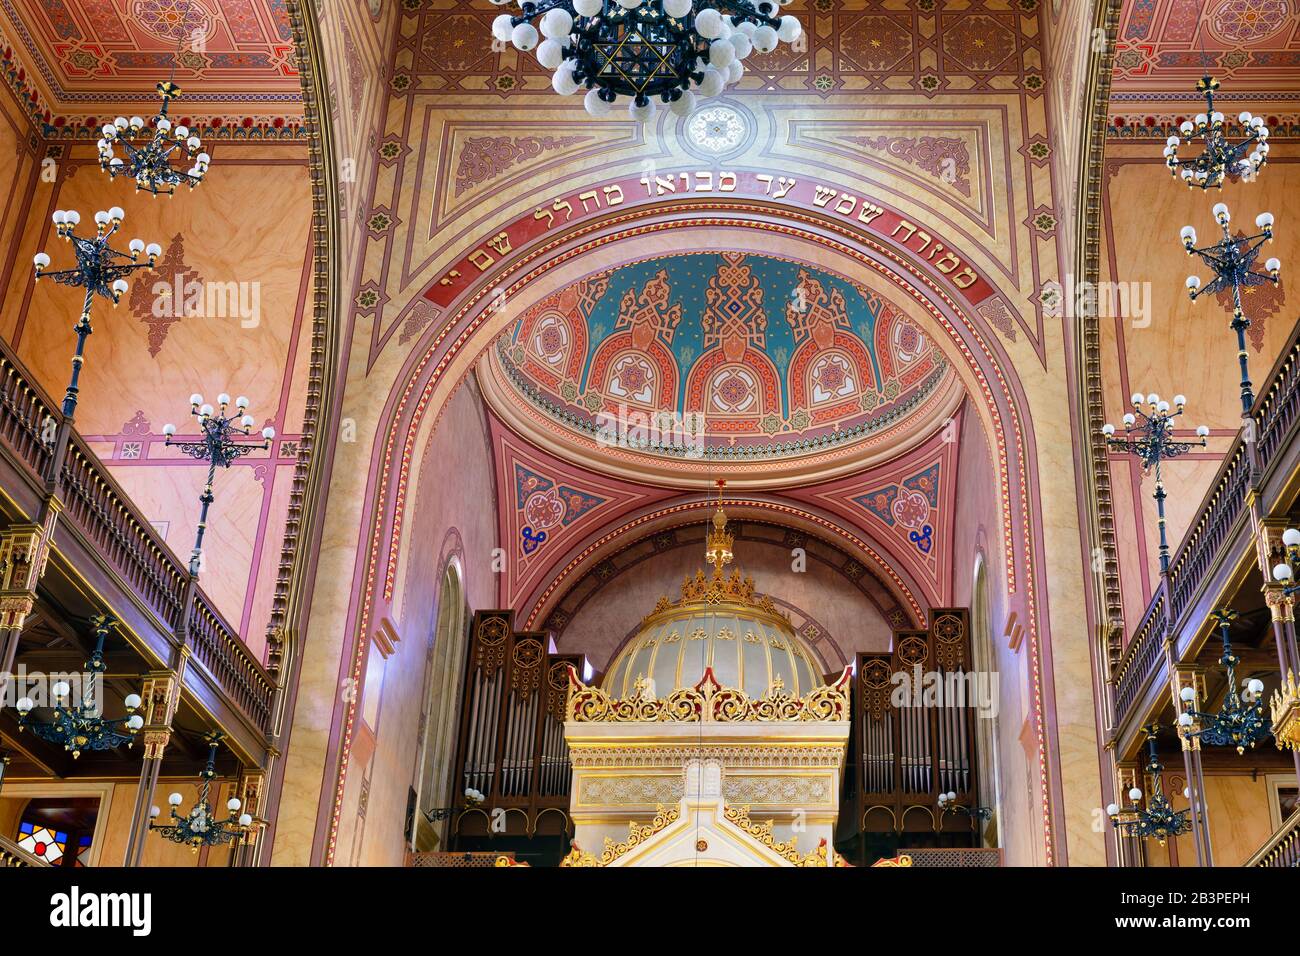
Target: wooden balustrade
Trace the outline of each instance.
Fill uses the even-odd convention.
[[[1300,867],[1300,809],[1294,812],[1257,852],[1244,864],[1249,867],[1284,868],[1293,868]]]
[[[50,864],[20,848],[15,842],[0,834],[0,868],[35,867],[48,867]]]
[[[1116,669],[1116,697],[1115,706],[1117,723],[1122,724],[1138,697],[1147,678],[1158,665],[1167,626],[1165,584],[1161,582],[1142,620],[1136,629]]]
[[[82,439],[72,432],[60,472],[64,512],[61,520],[80,533],[131,593],[155,614],[173,641],[183,616],[188,567],[176,557]],[[228,698],[261,732],[269,729],[274,681],[216,610],[210,599],[197,589],[188,617],[194,652]],[[62,415],[5,344],[0,341],[0,443],[39,487],[56,444],[45,434],[63,423]]]

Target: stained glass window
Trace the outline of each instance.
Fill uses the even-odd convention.
[[[79,836],[78,842],[76,858],[74,865],[77,867],[84,867],[87,865],[86,861],[89,857],[89,854],[92,843],[92,837],[88,835]]]
[[[65,832],[51,830],[42,824],[25,821],[20,824],[18,844],[20,848],[53,865],[59,865],[67,846],[67,836]]]

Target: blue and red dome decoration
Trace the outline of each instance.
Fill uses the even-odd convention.
[[[802,456],[852,445],[914,421],[955,378],[955,370],[923,330],[898,307],[873,290],[802,263],[760,255],[709,252],[655,258],[595,274],[532,305],[497,346],[496,358],[519,397],[563,429],[598,439],[611,422],[665,414],[703,431],[693,447],[658,440],[653,430],[644,451],[667,458],[684,456],[716,461],[745,461]]]

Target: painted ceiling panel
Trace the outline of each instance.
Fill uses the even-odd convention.
[[[592,276],[532,306],[499,345],[495,358],[514,385],[514,398],[573,431],[626,448],[648,440],[650,454],[689,459],[748,460],[793,456],[851,446],[860,439],[913,425],[913,412],[956,373],[937,347],[902,311],[871,290],[802,263],[740,253],[687,253],[635,263]]]

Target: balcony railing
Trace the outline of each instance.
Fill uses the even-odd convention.
[[[1282,824],[1276,833],[1258,850],[1245,865],[1250,867],[1289,868],[1300,867],[1300,808]]]
[[[61,474],[65,510],[61,519],[79,532],[134,594],[157,617],[172,641],[183,614],[188,568],[171,551],[86,444],[74,431],[70,436]],[[274,680],[202,592],[197,589],[189,617],[193,651],[231,701],[259,731],[269,730]],[[55,449],[46,436],[63,421],[61,413],[8,348],[0,342],[0,442],[39,488]]]
[[[1171,560],[1168,580],[1158,587],[1116,666],[1116,722],[1122,727],[1161,663],[1161,649],[1165,635],[1181,633],[1188,613],[1227,546],[1235,538],[1252,482],[1265,479],[1296,438],[1300,416],[1300,327],[1298,323],[1280,357],[1259,392],[1251,413],[1254,435],[1253,451],[1243,431],[1232,444],[1188,531]]]
[[[20,848],[15,842],[0,834],[0,868],[29,867],[48,867],[50,864]]]

